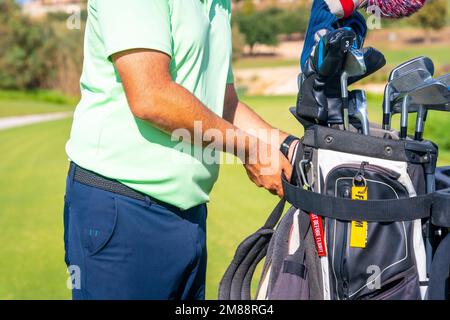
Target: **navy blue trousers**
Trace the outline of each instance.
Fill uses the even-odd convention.
[[[64,238],[66,254],[65,258],[72,280],[72,299],[154,299],[159,300],[174,299],[181,300],[204,299],[206,266],[206,205],[201,205],[185,211],[170,210],[164,206],[150,201],[140,201],[79,183],[73,180],[73,169],[70,169],[67,181],[64,212]]]

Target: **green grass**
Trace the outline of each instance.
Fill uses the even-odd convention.
[[[66,287],[66,275],[63,259],[63,237],[62,218],[65,177],[68,164],[63,147],[68,137],[71,120],[65,119],[0,132],[0,224],[2,228],[0,239],[2,246],[0,253],[0,299],[70,299],[70,293]],[[264,190],[257,188],[249,181],[241,165],[222,165],[219,179],[211,196],[208,219],[208,246],[207,297],[214,300],[217,296],[218,284],[238,245],[243,239],[262,225],[277,199]],[[301,136],[302,131],[298,123],[288,112],[288,107],[294,104],[295,97],[246,97],[242,99],[255,108],[255,110],[274,125]],[[437,140],[448,140],[445,129],[450,123],[450,117],[431,113],[427,133],[432,133]],[[382,97],[369,95],[370,112],[373,120],[381,120],[379,104]],[[450,164],[450,151],[444,151],[440,164]],[[443,129],[434,129],[437,125]]]
[[[401,49],[391,49],[388,45],[378,46],[374,46],[384,54],[388,65],[383,70],[377,73],[383,72],[383,82],[387,77],[389,70],[403,62],[415,57],[423,55],[430,57],[434,61],[437,71],[439,71],[446,65],[450,65],[450,56],[448,53],[450,46],[446,45],[429,46],[425,45],[414,45],[402,47]],[[236,69],[259,68],[273,68],[290,66],[295,67],[299,66],[299,59],[285,59],[278,57],[253,57],[251,58],[243,58],[238,60],[233,63],[233,67]]]
[[[299,66],[299,59],[285,59],[278,57],[249,57],[247,58],[243,58],[238,60],[233,63],[233,67],[236,69],[242,69],[263,68],[271,68],[291,66]]]
[[[450,46],[449,45],[441,46],[429,46],[425,45],[417,45],[405,47],[401,49],[390,49],[389,46],[381,47],[376,47],[386,56],[387,65],[391,66],[395,66],[405,61],[415,57],[424,55],[430,57],[433,61],[437,68],[441,66],[450,64],[450,56],[448,53]]]
[[[57,93],[49,91],[39,91],[21,92],[0,90],[0,117],[17,116],[32,114],[37,114],[53,112],[69,111],[73,110],[77,102],[77,98],[66,97]]]
[[[0,239],[2,246],[0,253],[0,299],[62,299],[69,298],[70,294],[65,285],[66,277],[63,259],[63,236],[62,221],[63,199],[67,158],[64,154],[64,144],[68,136],[71,120],[62,120],[3,131],[0,131],[0,191],[0,224],[2,228]]]

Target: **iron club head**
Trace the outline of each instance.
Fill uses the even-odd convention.
[[[431,59],[423,56],[420,56],[405,62],[401,64],[392,70],[388,79],[388,82],[386,86],[384,91],[383,108],[383,128],[389,131],[391,123],[391,99],[392,91],[390,85],[389,86],[390,81],[403,75],[413,70],[418,69],[422,69],[428,71],[432,76],[434,73],[434,65]]]
[[[440,81],[436,81],[428,81],[421,85],[411,90],[403,97],[402,104],[401,138],[406,138],[407,130],[407,122],[408,112],[410,112],[410,105],[415,105],[417,109],[418,115],[416,122],[416,128],[415,139],[420,140],[424,129],[424,120],[428,110],[450,111],[450,92],[448,86]]]
[[[350,92],[349,99],[349,117],[357,119],[361,125],[363,135],[370,135],[369,128],[369,120],[367,110],[367,101],[366,92],[363,90],[354,90]]]
[[[408,117],[410,102],[408,96],[409,92],[417,87],[421,86],[425,83],[432,81],[432,76],[426,69],[418,68],[420,69],[415,69],[401,75],[395,78],[390,81],[389,86],[393,92],[391,95],[392,97],[394,92],[397,95],[395,100],[402,100],[401,109],[401,127],[400,138],[406,138],[406,133],[407,127]],[[389,106],[390,114],[392,114],[391,107],[391,101],[389,101]]]

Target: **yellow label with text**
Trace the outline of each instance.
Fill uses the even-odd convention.
[[[351,221],[350,242],[350,247],[364,248],[366,247],[368,226],[367,221]],[[366,185],[361,187],[357,186],[352,186],[352,200],[367,200],[368,196],[368,189]]]

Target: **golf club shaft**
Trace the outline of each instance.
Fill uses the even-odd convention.
[[[418,141],[422,141],[423,139],[423,135],[424,127],[426,119],[427,114],[427,110],[425,106],[421,105],[418,110],[416,122],[416,128],[415,132],[414,139]]]
[[[342,104],[343,114],[344,130],[348,130],[349,126],[349,113],[348,109],[349,105],[348,92],[347,85],[348,75],[346,71],[344,71],[341,76],[340,83],[341,81],[341,90]]]
[[[402,104],[401,121],[400,134],[400,138],[404,140],[407,136],[408,116],[408,110],[409,98],[407,94],[403,99]]]
[[[384,92],[383,105],[383,117],[382,128],[385,130],[390,130],[391,124],[390,95],[390,87],[389,83],[388,83],[385,88]]]

